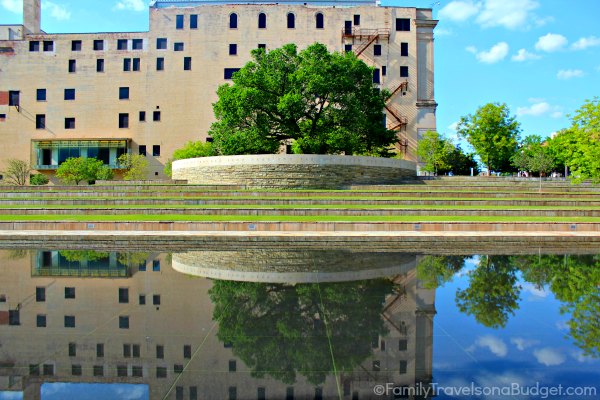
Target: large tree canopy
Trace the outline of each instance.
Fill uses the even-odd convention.
[[[219,87],[217,93],[220,99],[213,105],[217,121],[211,127],[210,134],[219,153],[224,155],[276,153],[282,144],[293,142],[293,153],[322,154],[355,154],[388,155],[388,147],[397,141],[395,132],[388,130],[383,122],[384,106],[388,93],[377,90],[373,84],[373,70],[353,54],[329,53],[325,45],[315,43],[299,53],[293,43],[268,52],[263,49],[252,50],[252,60],[233,75],[233,85],[226,84]]]

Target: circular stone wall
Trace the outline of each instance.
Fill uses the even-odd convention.
[[[416,163],[404,160],[373,157],[325,155],[251,155],[208,157],[179,160],[172,162],[172,179],[177,180],[186,180],[192,184],[245,185],[249,187],[264,188],[313,188],[334,189],[363,184],[393,184],[416,176]]]

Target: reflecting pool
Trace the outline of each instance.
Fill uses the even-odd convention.
[[[174,253],[47,249],[0,249],[0,399],[384,399],[469,398],[502,399],[571,398],[600,399],[600,255],[592,249],[571,254],[524,254],[501,254],[501,248],[488,254],[432,255],[401,252],[316,248],[297,249],[249,247],[235,251],[228,247]]]

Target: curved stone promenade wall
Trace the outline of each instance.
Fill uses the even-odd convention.
[[[243,185],[256,188],[312,188],[331,189],[344,188],[351,185],[372,184],[394,184],[416,176],[416,164],[410,161],[375,157],[327,155],[254,155],[207,157],[174,161],[172,168],[174,180],[186,180],[191,184],[220,184]]]

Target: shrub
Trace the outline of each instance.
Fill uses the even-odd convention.
[[[49,183],[49,180],[47,176],[43,174],[34,174],[30,176],[30,184],[35,186],[40,185],[45,185]]]

